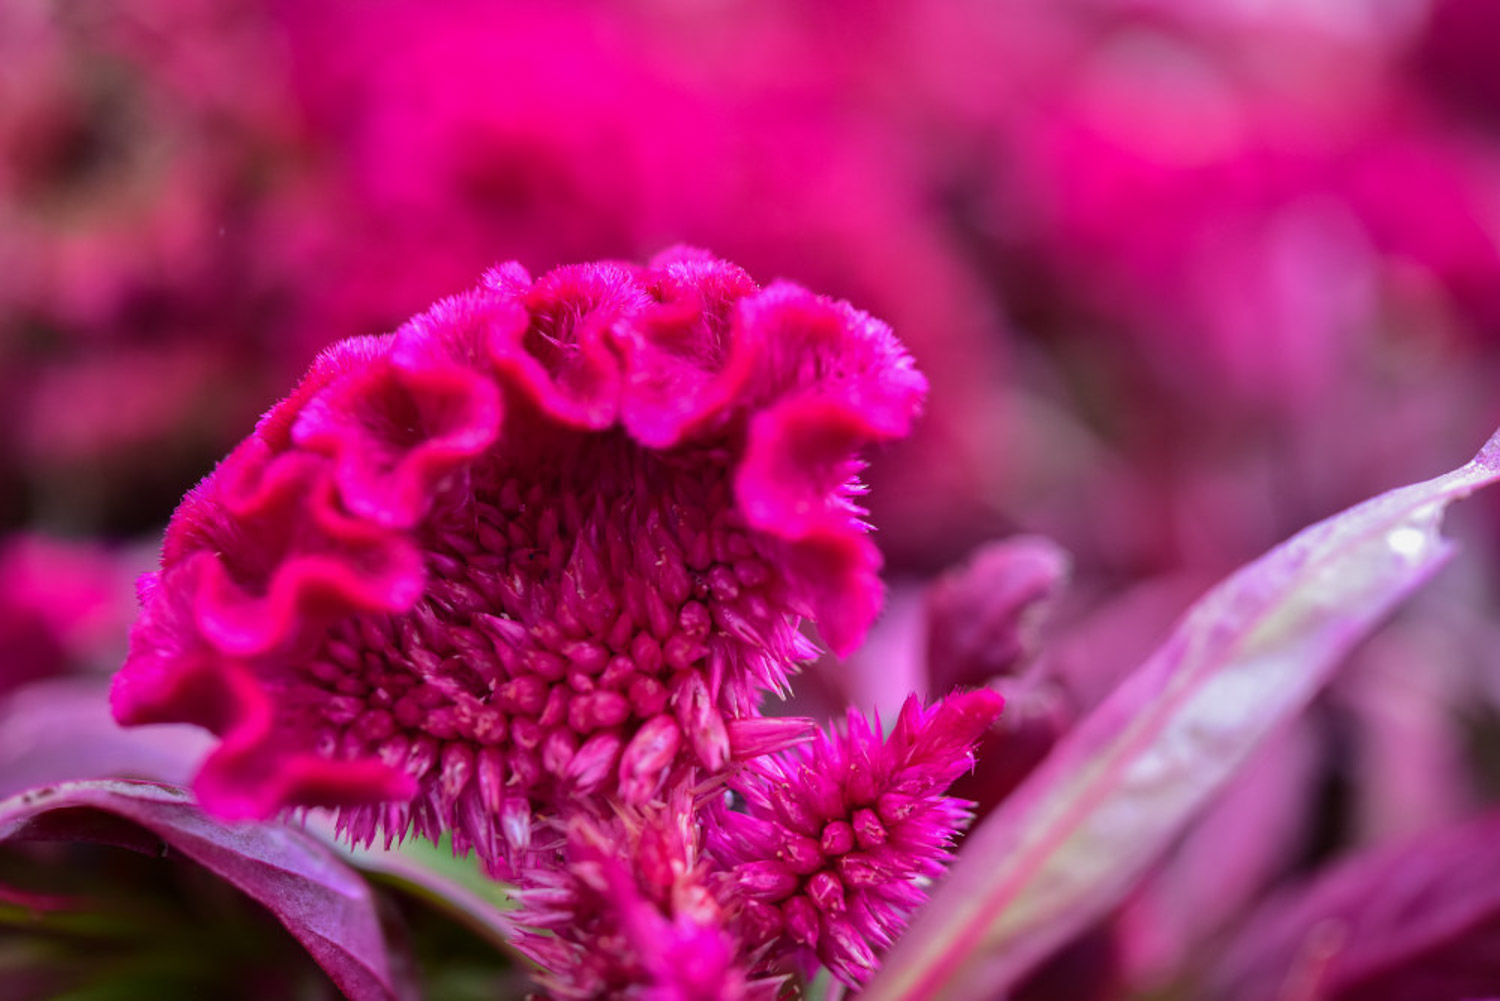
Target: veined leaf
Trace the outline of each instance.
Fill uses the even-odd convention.
[[[302,945],[351,1001],[404,1001],[412,994],[392,972],[374,895],[368,884],[330,849],[299,830],[281,824],[226,824],[209,818],[183,790],[150,783],[106,780],[64,783],[19,794],[0,802],[0,843],[31,840],[103,842],[150,852],[176,852],[226,881],[266,907]]]
[[[1062,742],[1011,798],[970,836],[952,870],[862,997],[869,1001],[926,1001],[938,998],[997,997],[1066,940],[1109,912],[1272,729],[1307,705],[1349,649],[1452,555],[1452,545],[1439,534],[1445,506],[1500,478],[1499,432],[1469,464],[1433,480],[1393,490],[1310,527],[1226,579],[1188,610],[1166,642]]]

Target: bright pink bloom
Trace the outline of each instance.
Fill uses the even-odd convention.
[[[522,871],[518,922],[532,929],[516,939],[519,948],[542,967],[537,979],[556,998],[570,999],[630,997],[658,1001],[747,1001],[775,999],[784,977],[749,977],[741,944],[731,932],[725,909],[712,890],[708,862],[700,857],[701,833],[689,796],[680,792],[665,803],[639,812],[626,810],[606,824],[577,818],[568,832],[561,865]]]
[[[879,558],[853,503],[860,445],[905,434],[926,385],[887,326],[863,313],[784,282],[760,290],[738,267],[680,248],[642,267],[610,262],[561,268],[534,281],[518,264],[493,269],[476,289],[440,303],[390,336],[341,341],[180,506],[167,530],[160,571],[142,580],[143,612],[112,698],[121,722],[194,721],[224,738],[196,781],[203,804],[220,815],[264,816],[293,805],[346,805],[341,820],[357,841],[452,829],[458,850],[474,843],[493,862],[528,845],[533,815],[610,795],[641,804],[669,784],[796,740],[799,724],[755,719],[756,702],[813,651],[797,627],[809,615],[838,653],[856,644],[880,606]]]
[[[876,970],[876,952],[888,946],[927,894],[920,881],[940,875],[956,834],[969,821],[968,803],[942,794],[950,783],[973,764],[974,746],[998,716],[1004,700],[995,692],[983,689],[951,696],[925,709],[914,694],[903,706],[890,736],[882,741],[879,726],[851,709],[845,733],[823,732],[814,742],[774,758],[757,759],[730,781],[748,805],[745,813],[723,808],[709,829],[710,849],[728,870],[728,892],[741,898],[740,929],[750,948],[765,947],[771,968],[792,958],[808,967],[819,961],[846,985],[861,986]]]

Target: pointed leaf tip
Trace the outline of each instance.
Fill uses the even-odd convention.
[[[1227,578],[1190,608],[1160,648],[1064,739],[1012,797],[971,835],[952,870],[862,997],[869,1001],[926,1001],[1002,994],[1052,951],[1115,907],[1204,804],[1224,786],[1267,734],[1306,705],[1348,651],[1447,560],[1454,550],[1438,529],[1446,505],[1500,479],[1500,436],[1498,431],[1471,462],[1443,476],[1388,492],[1308,528]]]
[[[1471,463],[1487,471],[1495,471],[1500,470],[1500,428],[1491,436]]]

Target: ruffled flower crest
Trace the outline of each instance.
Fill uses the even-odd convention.
[[[476,289],[440,303],[391,335],[342,341],[321,355],[301,384],[182,502],[167,531],[160,570],[141,582],[142,612],[112,698],[121,722],[187,721],[209,727],[223,739],[196,782],[205,806],[225,816],[266,816],[286,807],[335,804],[355,840],[452,830],[458,850],[474,845],[501,870],[518,861],[538,816],[594,811],[601,796],[639,805],[698,773],[786,746],[806,733],[803,723],[757,718],[756,703],[814,650],[797,629],[810,616],[839,653],[856,644],[880,605],[879,560],[855,505],[858,448],[906,433],[926,383],[883,323],[785,282],[760,290],[742,270],[697,251],[675,248],[643,267],[607,262],[562,268],[534,280],[515,263],[491,270]]]

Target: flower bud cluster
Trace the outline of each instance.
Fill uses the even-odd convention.
[[[741,812],[721,806],[709,833],[711,854],[724,866],[726,887],[741,900],[741,931],[749,945],[800,958],[803,970],[822,964],[851,987],[863,984],[876,969],[876,953],[888,946],[926,895],[922,887],[941,873],[955,836],[969,820],[969,804],[942,793],[972,763],[975,745],[998,716],[1004,702],[996,692],[982,689],[953,695],[925,709],[914,694],[904,703],[890,735],[882,741],[880,727],[851,709],[844,732],[824,731],[813,741],[783,754],[753,761],[730,780],[747,805]]]

